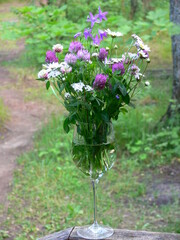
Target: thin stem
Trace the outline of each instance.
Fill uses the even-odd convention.
[[[111,48],[110,51],[111,49],[110,55],[110,59],[112,56],[112,50],[113,42],[114,38],[112,38],[111,44]]]
[[[93,192],[93,198],[94,212],[94,225],[97,225],[97,205],[96,190],[96,181],[94,180],[92,180]]]

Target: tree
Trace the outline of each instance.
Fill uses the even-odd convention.
[[[179,114],[180,112],[180,34],[176,35],[174,35],[171,37],[172,41],[172,46],[173,66],[173,81],[172,100],[173,100],[169,105],[166,113],[162,118],[163,121],[174,116],[175,114]],[[178,25],[180,25],[180,0],[170,0],[170,20],[174,23]]]
[[[131,18],[134,19],[134,17],[137,11],[138,7],[138,1],[136,0],[131,0]]]

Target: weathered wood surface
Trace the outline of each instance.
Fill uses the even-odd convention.
[[[70,228],[69,228],[65,230],[60,231],[44,237],[43,237],[38,240],[65,240],[69,239],[70,236],[72,231],[73,231],[74,227]]]
[[[109,238],[106,239],[109,240],[180,240],[180,234],[166,233],[151,232],[143,231],[137,231],[122,229],[115,229],[115,233]],[[77,229],[80,227],[73,227],[75,228],[70,228],[63,231],[58,232],[39,239],[40,240],[78,240],[82,239],[77,234]]]

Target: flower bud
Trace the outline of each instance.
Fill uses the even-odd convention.
[[[99,55],[99,53],[92,53],[92,57],[98,57]]]
[[[96,43],[95,46],[94,44],[95,48],[99,48],[99,47]]]
[[[63,51],[63,46],[61,44],[57,44],[53,46],[53,51],[57,52],[58,53],[64,52]]]
[[[114,49],[118,49],[118,46],[116,45],[115,44]]]
[[[151,61],[149,57],[146,61],[148,62],[146,63],[151,63],[149,62]]]
[[[145,86],[149,86],[150,84],[149,80],[148,82],[147,80],[145,83]]]
[[[109,51],[109,47],[106,47],[106,51]]]

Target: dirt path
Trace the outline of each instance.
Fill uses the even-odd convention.
[[[12,181],[12,177],[16,164],[16,158],[22,153],[28,150],[32,147],[32,142],[34,133],[39,129],[43,120],[45,116],[46,111],[46,107],[33,101],[27,102],[24,101],[24,96],[23,92],[19,90],[6,88],[6,84],[12,83],[16,79],[11,79],[5,72],[3,68],[0,68],[0,80],[4,87],[3,89],[0,89],[0,96],[4,101],[4,103],[8,108],[10,112],[10,119],[5,126],[7,130],[5,134],[4,139],[0,141],[0,203],[4,203],[7,194],[9,190],[9,185]]]
[[[12,183],[13,172],[16,167],[16,159],[19,155],[28,150],[32,147],[34,133],[40,128],[42,124],[45,120],[47,115],[48,115],[45,104],[38,102],[30,101],[28,102],[24,100],[25,96],[24,92],[20,89],[14,87],[18,80],[16,76],[12,76],[8,70],[4,67],[0,66],[0,98],[2,98],[9,111],[10,119],[5,125],[6,133],[0,133],[0,204],[5,204],[6,202],[7,193],[10,191],[10,187]],[[17,57],[24,49],[24,45],[22,41],[17,42],[17,48],[12,51],[7,51],[1,48],[0,55],[0,64],[1,66],[1,61],[8,61],[12,59]],[[18,4],[14,2],[9,3],[1,4],[0,12],[1,14],[9,12],[12,6]]]

